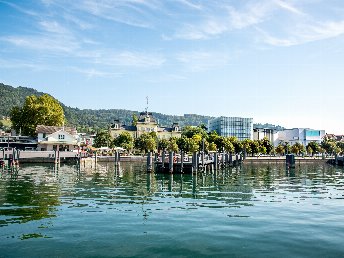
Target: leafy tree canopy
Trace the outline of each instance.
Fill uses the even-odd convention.
[[[113,144],[113,140],[110,134],[107,130],[103,130],[103,131],[98,132],[95,137],[93,146],[97,148],[104,147],[110,147],[110,148],[114,147]]]
[[[43,94],[42,96],[38,96],[32,95],[27,97],[24,104],[21,108],[17,106],[12,108],[10,116],[12,122],[12,126],[17,132],[21,131],[25,135],[34,136],[37,125],[60,126],[64,125],[64,113],[62,107],[59,102],[48,94]]]
[[[114,146],[121,147],[127,150],[127,151],[131,151],[133,149],[134,145],[134,139],[130,133],[128,132],[122,132],[119,136],[115,138],[113,142]]]

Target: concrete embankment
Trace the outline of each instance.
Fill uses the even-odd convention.
[[[286,161],[286,156],[274,157],[262,156],[264,157],[246,157],[246,159],[242,162],[245,163],[285,163]],[[325,163],[330,159],[324,159],[317,157],[295,157],[295,163]]]

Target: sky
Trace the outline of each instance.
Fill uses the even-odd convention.
[[[124,109],[142,111],[146,108],[146,96],[149,100],[149,111],[175,115],[194,114],[214,116],[229,116],[252,117],[255,123],[269,123],[281,125],[288,128],[300,127],[323,129],[328,133],[344,134],[343,84],[344,80],[344,0],[338,0],[129,0],[27,0],[23,1],[0,0],[0,82],[13,86],[31,87],[50,94],[66,105],[83,109]]]

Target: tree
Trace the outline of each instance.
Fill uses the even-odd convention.
[[[135,141],[135,147],[139,149],[144,152],[151,151],[155,150],[157,145],[156,141],[156,137],[155,139],[154,136],[149,133],[142,133]]]
[[[260,139],[260,145],[265,147],[266,151],[267,154],[271,154],[273,150],[274,147],[268,139],[269,138],[264,137],[261,141]]]
[[[331,154],[333,154],[334,153],[337,146],[336,141],[335,139],[328,137],[324,137],[324,138],[320,145],[326,152],[326,153]]]
[[[275,149],[276,153],[280,155],[284,155],[285,153],[285,146],[283,144],[279,144]]]
[[[132,126],[136,126],[135,127],[137,126],[138,118],[136,114],[133,114],[132,117]]]
[[[188,141],[188,148],[189,152],[197,152],[200,148],[199,142],[198,142],[193,138],[189,138]]]
[[[234,147],[235,151],[235,153],[240,153],[243,149],[242,143],[239,141],[238,140],[236,137],[232,136],[230,137],[229,138],[229,139],[232,143]]]
[[[169,142],[167,139],[162,139],[158,140],[158,146],[159,150],[166,150],[168,146]]]
[[[313,141],[313,142],[308,143],[307,148],[307,152],[309,148],[313,151],[311,151],[312,155],[313,155],[317,153],[318,153],[319,149],[319,145],[318,143]]]
[[[189,139],[185,136],[184,135],[182,136],[176,140],[177,146],[178,144],[178,149],[182,150],[183,151],[188,152],[189,150]]]
[[[259,141],[257,140],[253,140],[255,141],[251,141],[250,143],[251,153],[253,157],[255,154],[258,154],[260,149],[259,150],[260,146]]]
[[[232,143],[228,137],[225,137],[223,141],[223,146],[225,151],[229,153],[234,153],[235,149]]]
[[[245,151],[247,153],[252,153],[251,146],[251,144],[252,140],[248,139],[246,139],[241,142],[242,143],[243,151]]]
[[[202,139],[205,138],[207,138],[208,135],[205,129],[200,127],[187,126],[183,128],[182,135],[186,136],[187,138],[191,138],[196,134],[200,135]]]
[[[312,155],[313,157],[313,149],[309,146],[307,144],[307,151],[308,155]]]
[[[214,142],[210,142],[209,145],[209,151],[217,151],[217,147],[215,143]]]
[[[134,139],[130,133],[128,132],[123,132],[116,138],[115,138],[113,142],[115,146],[118,146],[123,148],[127,150],[127,151],[131,151],[133,149],[134,145]]]
[[[344,142],[340,141],[337,142],[337,147],[338,147],[340,151],[339,151],[342,155],[344,152]]]
[[[293,145],[292,144],[291,151],[291,152],[297,155],[299,155],[299,154],[304,152],[304,147],[301,143],[297,142]]]
[[[178,152],[179,148],[178,150],[177,139],[173,137],[172,136],[169,140],[168,147],[167,146],[168,151]]]
[[[62,126],[64,123],[64,114],[63,109],[59,102],[54,98],[47,94],[38,97],[33,95],[27,97],[24,104],[21,108],[17,106],[12,108],[10,116],[12,123],[12,128],[16,130],[17,132],[21,131],[25,135],[35,136],[35,132],[37,125],[58,126]]]
[[[110,131],[104,130],[99,132],[98,132],[95,137],[93,146],[97,148],[104,147],[113,147],[113,140],[109,132]]]

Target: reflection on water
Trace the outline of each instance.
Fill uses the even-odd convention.
[[[338,219],[343,214],[344,180],[343,170],[324,164],[302,164],[291,170],[287,170],[283,164],[249,164],[212,173],[184,174],[146,174],[144,165],[133,163],[123,163],[120,167],[109,164],[98,166],[97,170],[85,170],[72,166],[53,167],[49,166],[22,166],[17,173],[0,172],[0,240],[5,254],[22,255],[20,246],[25,250],[27,241],[31,241],[33,255],[44,247],[34,248],[34,243],[43,243],[54,255],[63,256],[74,255],[80,244],[89,243],[82,248],[83,256],[95,255],[108,256],[116,248],[118,256],[148,255],[153,256],[173,255],[224,256],[228,254],[257,257],[256,251],[247,249],[249,240],[257,243],[256,249],[261,249],[261,256],[274,256],[283,249],[291,255],[301,255],[310,241],[327,243],[327,248],[315,247],[313,255],[335,255],[344,251],[334,237],[342,237],[344,229]],[[191,240],[197,241],[196,246],[189,246],[181,252],[172,251],[166,241],[174,245],[184,243]],[[282,246],[285,241],[298,247],[294,250]],[[132,241],[134,249],[129,248],[126,241]],[[299,231],[303,233],[304,239],[294,234]],[[141,239],[140,234],[154,238]],[[210,244],[215,247],[211,250],[204,247]],[[64,248],[58,249],[61,244]]]

